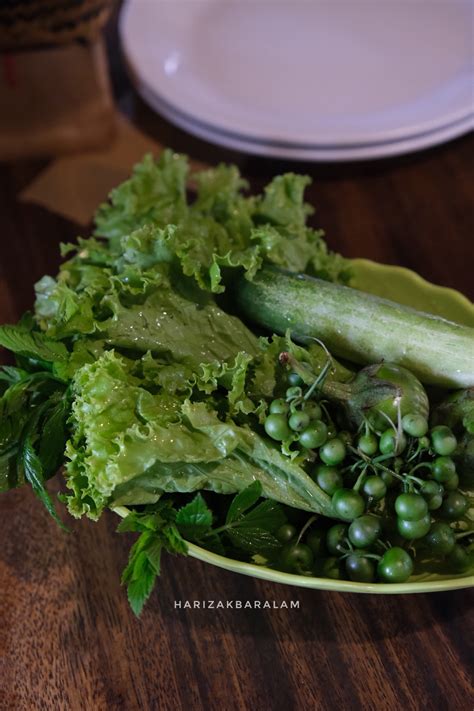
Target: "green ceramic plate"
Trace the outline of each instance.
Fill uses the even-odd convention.
[[[474,327],[474,305],[457,291],[431,284],[414,272],[401,267],[380,264],[364,259],[355,259],[353,263],[353,277],[351,283],[352,287],[425,311],[439,315],[450,320]],[[460,575],[448,576],[429,573],[412,576],[409,582],[401,584],[370,584],[295,575],[277,571],[257,565],[238,561],[215,554],[192,544],[188,544],[189,555],[212,565],[234,572],[279,583],[308,588],[344,592],[383,594],[422,593],[461,589],[474,586],[474,575]],[[129,511],[124,507],[117,507],[113,509],[120,517],[125,517]]]
[[[403,267],[381,264],[365,259],[353,259],[352,264],[353,276],[350,283],[352,287],[374,294],[423,311],[441,316],[449,320],[469,326],[474,328],[474,304],[467,299],[464,295],[452,289],[432,284],[416,273]]]

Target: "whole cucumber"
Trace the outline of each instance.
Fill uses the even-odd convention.
[[[474,385],[474,329],[350,288],[302,275],[296,275],[271,267],[265,267],[257,273],[252,282],[242,278],[237,284],[235,297],[242,317],[280,334],[290,328],[293,339],[303,341],[310,337],[317,337],[336,355],[357,363],[368,364],[390,361],[407,368],[423,382],[450,388],[468,387]]]

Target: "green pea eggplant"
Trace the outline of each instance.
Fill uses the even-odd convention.
[[[451,428],[458,440],[458,446],[453,456],[458,474],[463,485],[474,486],[474,387],[456,391],[434,409],[430,419],[430,424],[434,426],[442,424]]]

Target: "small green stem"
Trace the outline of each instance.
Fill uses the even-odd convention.
[[[378,410],[379,414],[383,416],[388,422],[395,432],[396,438],[396,444],[398,444],[398,432],[397,427],[391,418],[386,413],[381,410]]]
[[[347,384],[334,381],[323,383],[322,392],[330,398],[345,402],[349,400],[352,394],[352,387]]]
[[[218,529],[213,529],[206,533],[201,537],[201,540],[213,535],[222,533],[231,528],[232,528],[233,524],[226,524],[222,526],[217,528]]]
[[[377,463],[391,459],[393,459],[393,453],[389,453],[387,454],[383,454],[373,458],[371,461]]]
[[[405,476],[405,480],[408,480],[414,482],[419,485],[421,486],[426,482],[423,480],[418,478],[411,475],[412,474],[408,474]]]
[[[362,551],[357,551],[351,550],[353,551],[347,552],[340,558],[346,558],[350,555],[354,555],[360,557],[367,558],[371,558],[379,561],[380,560],[382,556],[379,555],[374,553],[366,553]]]
[[[412,469],[411,469],[408,475],[411,476],[413,472],[417,471],[416,470],[424,467],[425,468],[432,469],[432,464],[428,462],[422,462],[418,464]]]
[[[299,544],[304,534],[309,527],[317,520],[317,516],[313,514],[308,520],[303,527],[300,532],[297,539],[296,544]]]
[[[358,492],[365,478],[368,464],[367,464],[359,475],[353,487],[352,487],[354,491]]]
[[[372,462],[372,467],[373,465],[375,469],[379,469],[388,473],[403,482],[407,479],[403,476],[379,463],[376,463]]]
[[[304,399],[303,397],[297,397],[293,398],[287,399],[287,401],[290,405],[290,410],[293,415],[297,410],[299,406],[303,403]]]
[[[474,535],[474,530],[467,530],[469,531],[464,531],[460,533],[455,534],[456,541],[457,540],[462,539],[462,538]]]
[[[324,382],[331,368],[332,364],[331,360],[329,358],[328,360],[320,373],[314,382],[307,391],[304,396],[304,400],[308,400],[316,389],[320,387]]]
[[[301,394],[290,397],[287,397],[285,401],[290,402],[294,403],[296,401],[302,402],[303,400],[302,390],[301,387],[297,386],[295,386],[295,388],[298,387],[298,390],[301,392],[299,393]]]

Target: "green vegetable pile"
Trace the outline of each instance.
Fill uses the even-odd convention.
[[[442,354],[429,342],[410,370],[389,341],[390,362],[366,353],[366,367],[358,370],[351,362],[351,339],[332,331],[342,305],[359,293],[342,285],[350,283],[351,263],[328,250],[321,232],[306,225],[311,210],[302,200],[307,178],[292,174],[276,177],[259,196],[250,196],[236,168],[228,165],[190,175],[185,157],[165,151],[157,162],[148,155],[97,211],[95,235],[61,247],[65,260],[56,279],[45,275],[36,285],[35,310],[16,325],[0,327],[0,344],[15,354],[15,363],[0,370],[0,492],[28,483],[59,524],[65,528],[45,484],[63,465],[66,489],[59,497],[73,516],[97,520],[107,508],[129,510],[118,530],[139,533],[123,576],[133,610],[139,614],[159,573],[162,550],[186,555],[189,541],[225,556],[295,573],[362,581],[403,582],[420,569],[462,575],[474,569],[471,509],[474,459],[474,375],[472,365],[473,330],[406,309],[386,316],[405,320],[413,341],[419,328],[439,329]],[[277,314],[270,299],[250,296],[263,276],[270,283],[282,278]],[[436,389],[428,395],[414,371],[426,382],[464,386],[452,395]],[[305,274],[304,297],[309,305],[307,321],[294,297],[301,274]],[[367,306],[375,316],[390,303],[369,296]],[[354,362],[364,362],[364,343],[354,336]],[[320,329],[315,311],[318,300],[322,302]],[[334,295],[334,313],[326,307]],[[399,332],[391,338],[400,346]]]

